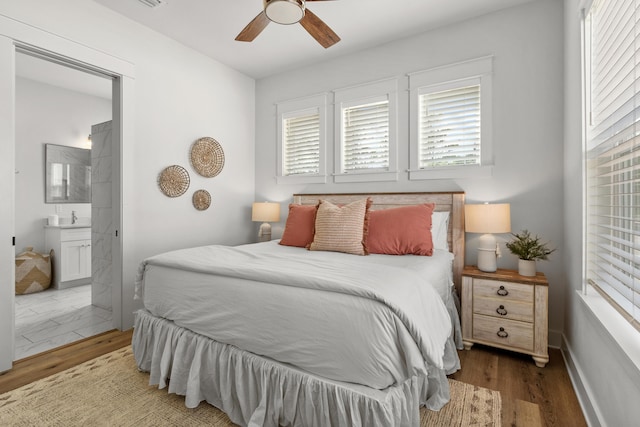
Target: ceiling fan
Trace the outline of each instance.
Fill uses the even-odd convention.
[[[340,41],[339,36],[326,24],[312,12],[306,8],[306,2],[315,1],[332,1],[330,0],[263,0],[264,4],[264,10],[257,15],[238,35],[234,40],[249,42],[253,41],[264,29],[271,21],[280,24],[291,25],[299,22],[311,36],[325,48],[327,48]]]

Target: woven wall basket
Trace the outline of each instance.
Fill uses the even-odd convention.
[[[158,180],[158,184],[162,192],[169,197],[178,197],[186,192],[190,183],[190,178],[186,169],[178,165],[172,165],[165,168],[159,175]]]
[[[215,177],[221,172],[224,166],[225,158],[223,150],[220,144],[215,139],[208,137],[204,137],[195,141],[191,148],[190,157],[192,165],[198,174],[205,177]]]
[[[211,197],[209,192],[205,190],[201,189],[194,192],[192,199],[193,204],[196,209],[202,211],[208,209],[210,205],[211,201]]]

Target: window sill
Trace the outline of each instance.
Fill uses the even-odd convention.
[[[585,305],[603,326],[634,366],[640,371],[640,332],[633,327],[614,307],[591,286],[587,284],[587,290],[586,294],[580,291],[576,291]]]
[[[360,173],[338,174],[334,175],[334,181],[337,183],[364,182],[396,181],[398,180],[398,173],[395,171],[388,172],[366,172]]]
[[[459,166],[461,167],[439,168],[427,170],[423,169],[409,170],[409,180],[415,180],[442,179],[471,178],[487,178],[492,176],[493,166]]]
[[[276,176],[276,184],[309,184],[322,183],[322,184],[326,183],[326,175],[311,175],[305,176],[299,175],[301,176]]]

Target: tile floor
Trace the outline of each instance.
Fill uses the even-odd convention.
[[[113,329],[112,322],[112,313],[107,310],[91,305],[91,285],[84,285],[60,290],[51,288],[38,293],[23,295],[16,295],[15,302],[15,361],[20,359],[91,336]]]

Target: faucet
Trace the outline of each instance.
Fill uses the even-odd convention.
[[[73,224],[75,224],[78,218],[77,217],[75,211],[72,211],[71,222]]]

